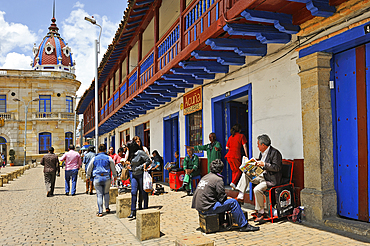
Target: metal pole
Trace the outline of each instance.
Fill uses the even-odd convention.
[[[98,117],[99,119],[98,110],[98,54],[99,50],[98,47],[99,43],[98,40],[95,40],[95,149],[97,154],[98,152]]]
[[[23,166],[27,165],[26,164],[26,147],[27,131],[27,116],[29,103],[26,105],[24,102],[25,108],[25,128],[24,139],[25,137],[24,144],[24,161]]]

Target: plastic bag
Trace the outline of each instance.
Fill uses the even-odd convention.
[[[146,170],[143,175],[143,188],[145,192],[152,192],[153,188],[152,178],[150,174],[149,174]]]

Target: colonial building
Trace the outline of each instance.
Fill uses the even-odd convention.
[[[368,162],[369,130],[368,111],[369,100],[367,67],[369,62],[370,20],[370,2],[358,0],[231,0],[131,0],[121,24],[99,67],[99,102],[99,141],[116,147],[136,135],[141,137],[145,145],[162,153],[166,162],[174,159],[173,152],[178,149],[182,158],[186,153],[184,145],[207,144],[209,132],[215,132],[219,141],[225,147],[232,125],[240,123],[248,140],[249,156],[258,157],[257,136],[264,133],[271,137],[273,146],[280,150],[284,159],[292,159],[294,163],[294,180],[297,202],[304,205],[308,220],[326,224],[327,219],[337,215],[348,218],[369,222],[370,187]],[[94,84],[92,84],[78,105],[78,112],[84,114],[84,127],[85,137],[94,137]],[[230,183],[230,170],[227,164],[223,172],[226,185]],[[202,160],[202,174],[206,172],[206,153],[198,153]],[[164,177],[168,178],[168,172],[164,169]]]
[[[75,94],[81,83],[77,81],[74,73],[75,65],[72,56],[71,49],[60,36],[56,24],[56,20],[53,16],[51,25],[48,33],[44,38],[40,45],[33,48],[34,59],[31,65],[33,70],[22,70],[0,69],[0,118],[4,119],[4,124],[0,129],[0,151],[7,153],[7,159],[9,164],[9,149],[15,150],[15,164],[19,165],[23,164],[25,150],[27,154],[27,162],[32,159],[40,160],[43,155],[47,152],[50,146],[55,147],[55,153],[64,153],[67,148],[68,144],[73,143]],[[26,143],[25,145],[25,116],[27,120]],[[27,115],[24,114],[27,107],[28,109]]]

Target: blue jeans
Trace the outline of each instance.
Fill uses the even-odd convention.
[[[143,189],[143,174],[139,174],[141,175],[132,175],[131,184],[131,210],[134,211],[136,210],[137,194],[139,190],[139,198],[140,198],[141,195],[144,201],[144,209],[147,209],[148,207],[148,195]],[[139,199],[139,203],[139,208],[141,208],[141,199]]]
[[[222,205],[220,202],[216,202],[216,203],[213,207],[206,211],[202,212],[204,214],[215,214],[222,213],[226,211],[231,211],[231,212],[237,223],[239,227],[243,227],[247,225],[248,223],[243,213],[237,200],[233,199],[227,199]]]
[[[71,193],[72,195],[76,194],[76,186],[78,171],[78,169],[73,169],[75,170],[66,170],[65,173],[65,192],[68,193],[70,192],[70,181],[72,178],[72,186]]]
[[[104,181],[99,181],[98,177],[97,179],[96,177],[94,180],[94,185],[96,190],[97,198],[97,202],[99,213],[102,213],[103,211],[103,198],[104,196],[105,208],[108,209],[109,207],[109,193],[111,180],[109,179],[108,179]]]

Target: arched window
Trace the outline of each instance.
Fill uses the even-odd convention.
[[[0,136],[0,144],[6,144],[7,142],[5,138]]]
[[[49,132],[41,132],[43,133],[39,133],[39,154],[49,153],[48,152],[49,147],[51,147],[52,143],[51,133]]]
[[[73,133],[71,132],[66,132],[65,135],[65,151],[68,151],[68,148],[70,144],[73,144]]]

